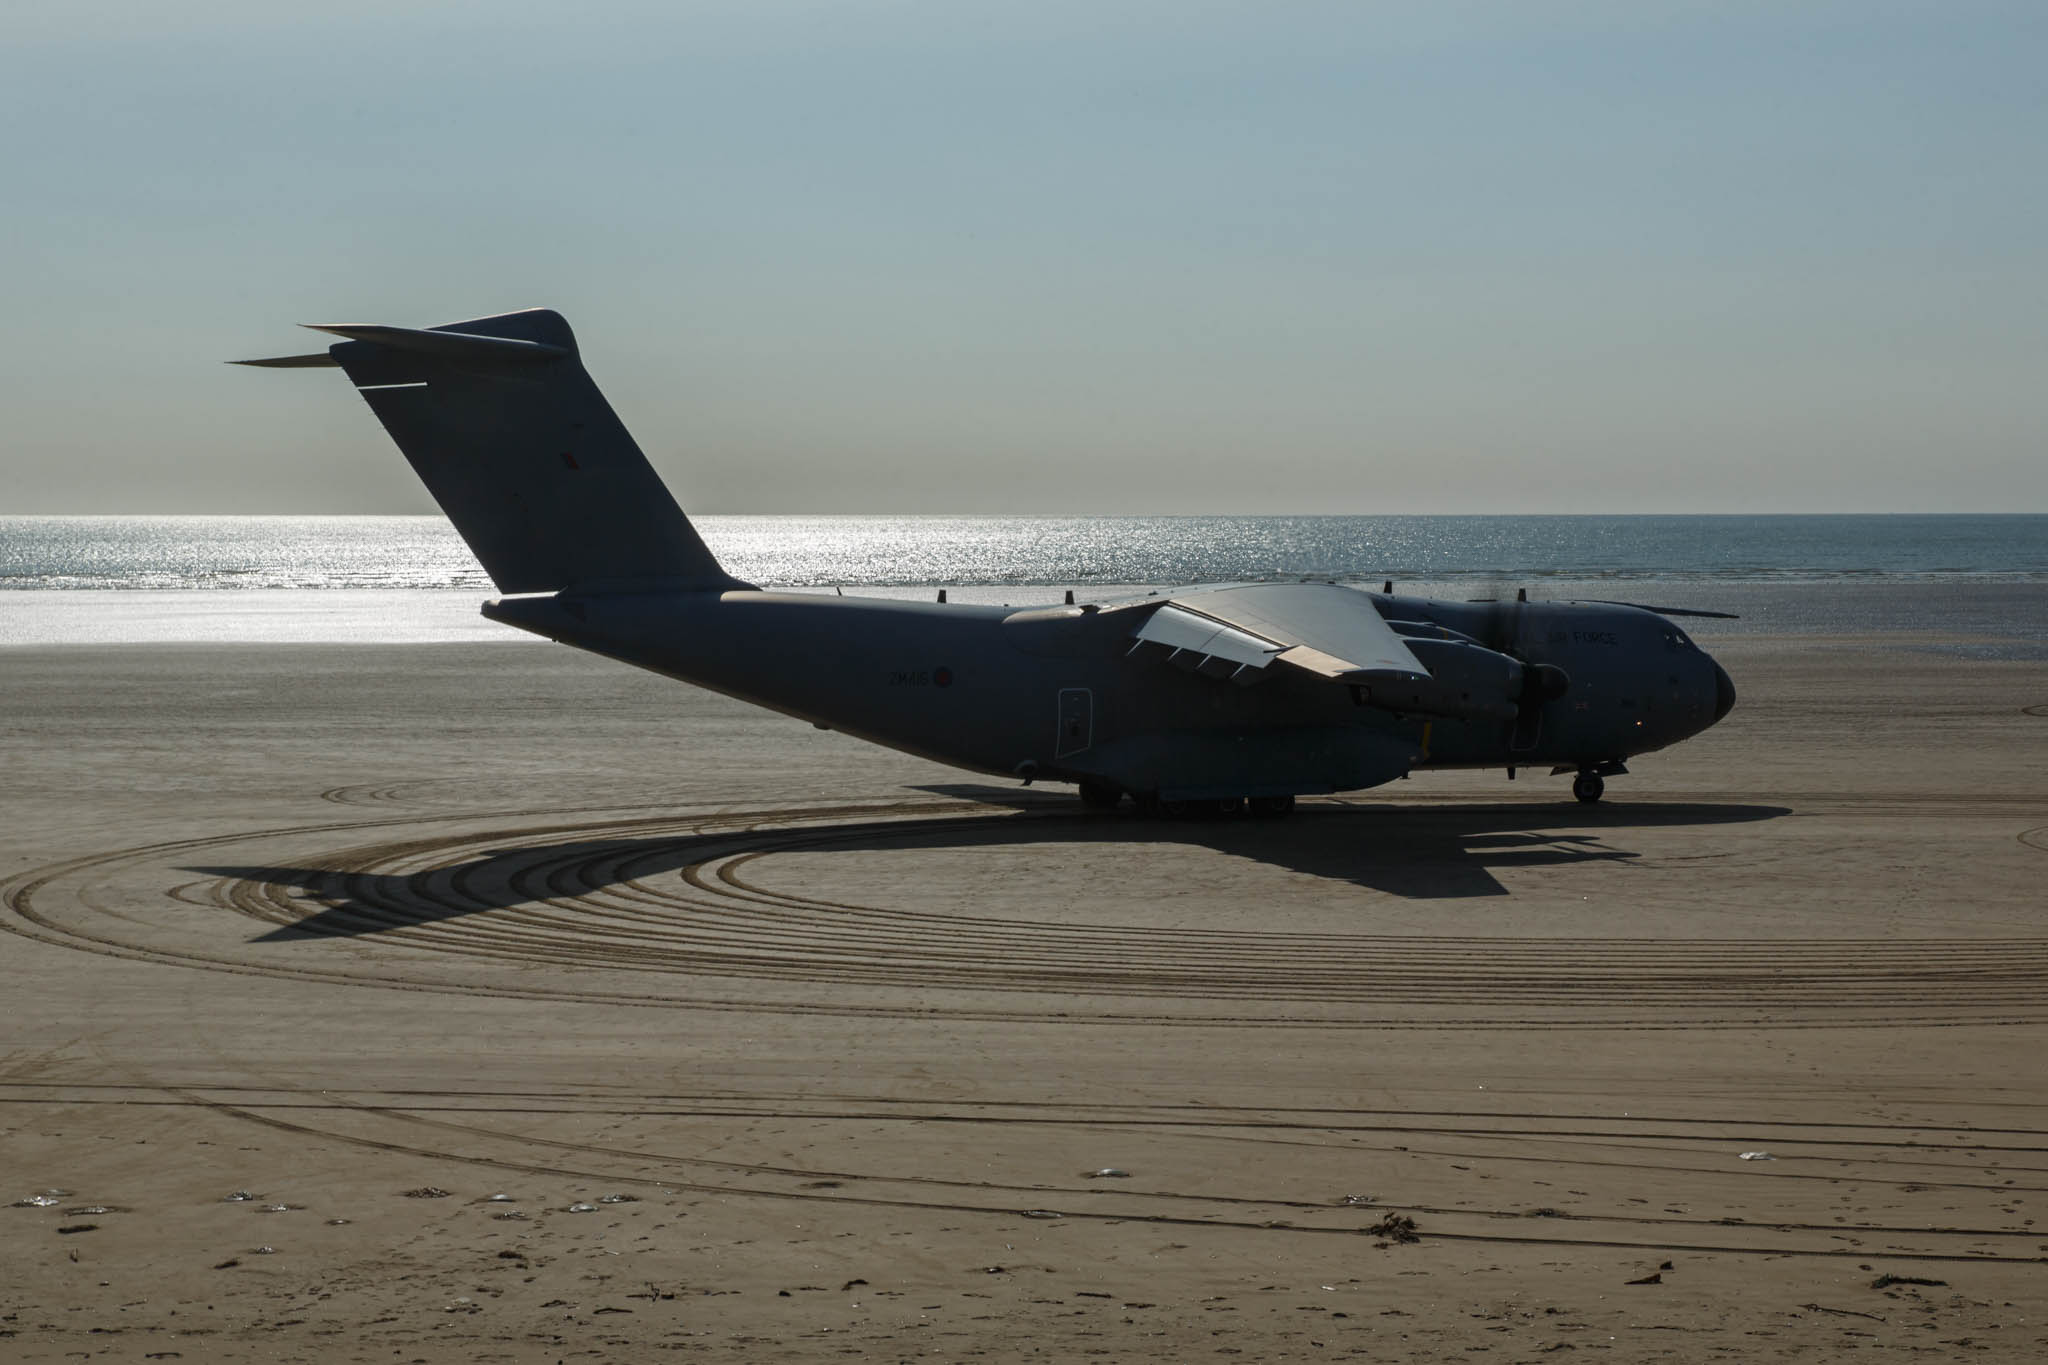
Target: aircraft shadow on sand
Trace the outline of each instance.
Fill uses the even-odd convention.
[[[809,852],[952,850],[1091,843],[1207,850],[1406,899],[1455,899],[1510,895],[1494,870],[1604,862],[1626,863],[1641,856],[1623,842],[1630,830],[1758,822],[1792,813],[1785,807],[1732,803],[1642,802],[1549,810],[1524,804],[1306,807],[1284,820],[1163,821],[1122,814],[1077,812],[1072,801],[1001,788],[958,785],[924,787],[929,792],[1018,809],[1021,819],[996,819],[970,814],[872,820],[778,832],[760,843]],[[721,852],[742,851],[756,840],[727,833],[639,839],[619,838],[513,845],[428,874],[374,874],[311,867],[211,866],[184,869],[201,874],[288,887],[336,902],[298,921],[256,936],[257,943],[374,934],[556,899],[573,911],[573,897],[623,881],[663,877]],[[573,869],[573,885],[564,886],[560,869]]]

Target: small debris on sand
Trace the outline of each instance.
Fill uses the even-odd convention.
[[[1412,1243],[1419,1240],[1416,1222],[1411,1216],[1389,1212],[1365,1230],[1370,1234],[1397,1243]]]
[[[1799,1306],[1808,1311],[1817,1312],[1840,1317],[1859,1317],[1882,1323],[1887,1320],[1879,1315],[1859,1311],[1830,1307],[1813,1301]]]
[[[1947,1282],[1939,1279],[1909,1276],[1900,1276],[1887,1273],[1877,1276],[1871,1283],[1872,1289],[1883,1289],[1896,1285],[1904,1285],[1938,1287],[1947,1287]]]

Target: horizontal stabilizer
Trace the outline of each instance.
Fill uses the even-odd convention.
[[[251,359],[226,362],[243,366],[277,368],[302,368],[339,367],[339,362],[329,353],[324,351],[313,354]]]
[[[307,328],[394,349],[475,361],[555,359],[570,354],[568,348],[527,339],[500,337],[434,329],[416,329],[382,325],[356,324],[301,324]]]

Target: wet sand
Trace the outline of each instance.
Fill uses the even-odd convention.
[[[2048,662],[1980,659],[1915,636],[1741,635],[1707,641],[1737,679],[1742,702],[1723,726],[1614,780],[1600,808],[1571,803],[1563,779],[1439,774],[1304,808],[1292,822],[1177,825],[1082,815],[1063,791],[998,786],[561,649],[484,646],[19,648],[0,652],[1,911],[0,1204],[57,1188],[54,1204],[0,1210],[0,1357],[300,1361],[666,1359],[1328,1358],[1842,1359],[2048,1356],[2048,923]]]

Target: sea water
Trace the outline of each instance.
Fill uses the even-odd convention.
[[[2048,515],[1792,515],[1788,516],[1579,516],[1297,517],[699,516],[694,524],[728,570],[749,582],[796,587],[913,587],[972,584],[1005,585],[1173,584],[1294,578],[1465,580],[1809,581],[1842,578],[1964,578],[2048,581]],[[21,517],[0,517],[0,589],[147,590],[290,588],[490,589],[490,583],[446,520],[437,516],[299,516]]]
[[[1082,600],[1187,583],[1310,578],[1375,583],[1463,598],[1527,590],[1532,597],[1594,597],[1743,612],[1745,620],[1798,630],[1949,629],[2040,641],[2048,629],[2048,515],[1313,517],[696,516],[695,525],[730,573],[761,586],[921,597],[946,586],[953,601],[1046,602],[1073,588]],[[22,517],[0,517],[0,643],[180,640],[406,640],[523,638],[474,614],[493,586],[445,519],[437,516],[318,516]]]

